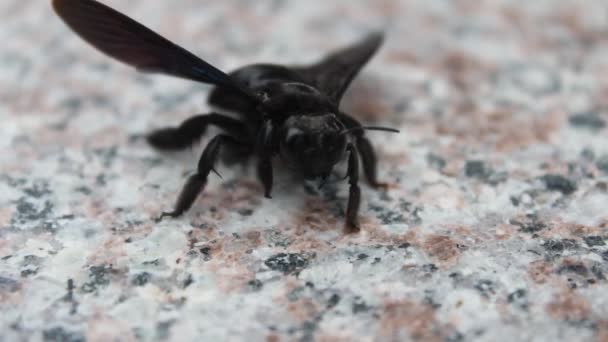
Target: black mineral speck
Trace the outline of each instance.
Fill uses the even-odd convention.
[[[480,279],[474,286],[474,288],[480,292],[483,296],[487,298],[494,294],[495,293],[494,289],[494,285],[492,281],[485,279]]]
[[[141,264],[146,265],[159,266],[160,261],[158,260],[160,259],[155,259],[153,260],[145,261]]]
[[[588,148],[585,148],[581,151],[580,156],[584,159],[588,161],[593,161],[595,158],[595,152],[591,149],[587,147]]]
[[[252,290],[256,291],[260,290],[263,286],[263,283],[258,279],[253,279],[249,281],[248,280],[247,286]]]
[[[74,288],[75,288],[73,279],[69,278],[67,282],[67,287],[66,285],[67,292],[63,299],[66,301],[72,301],[74,298],[73,292]]]
[[[27,255],[23,257],[23,260],[22,265],[26,266],[29,265],[40,265],[41,263],[44,259],[40,257],[33,255]]]
[[[279,253],[265,260],[264,264],[268,267],[273,270],[282,272],[284,274],[288,274],[293,273],[300,270],[304,268],[308,265],[308,259],[300,254],[294,253]]]
[[[105,167],[108,168],[112,165],[116,158],[118,154],[118,146],[111,146],[109,147],[105,147],[101,148],[93,149],[94,154],[100,157]],[[102,182],[97,184],[102,185],[106,185],[105,179],[105,175],[101,174],[100,176],[104,178]]]
[[[586,266],[582,264],[578,263],[576,264],[570,264],[564,265],[558,268],[557,271],[558,274],[567,273],[574,273],[582,276],[586,276],[588,274],[588,270]]]
[[[50,187],[47,181],[36,181],[30,186],[23,189],[23,192],[30,197],[35,198],[40,198],[49,194],[51,194]]]
[[[448,275],[452,280],[453,280],[454,284],[460,283],[462,281],[463,277],[462,273],[458,271],[457,272],[453,272]]]
[[[253,210],[251,209],[239,209],[238,212],[241,216],[251,216],[253,214]]]
[[[27,197],[25,197],[18,200],[16,206],[18,214],[18,219],[23,222],[27,221],[40,220],[46,219],[49,216],[53,209],[53,204],[49,201],[45,201],[42,208],[39,208],[35,205],[30,202]]]
[[[441,307],[441,304],[437,302],[435,298],[436,294],[434,290],[427,289],[425,290],[424,291],[424,298],[423,302],[428,305],[434,309],[437,309]]]
[[[61,101],[60,106],[72,112],[77,112],[82,107],[82,103],[83,101],[79,98],[72,96],[71,97],[64,99],[66,100]]]
[[[491,185],[497,185],[502,182],[506,181],[508,178],[508,173],[503,171],[504,172],[495,172],[492,168],[482,161],[478,160],[470,160],[465,163],[464,171],[466,176],[470,178],[475,178],[480,180]]]
[[[290,302],[294,302],[300,299],[302,295],[306,289],[306,287],[299,286],[295,288],[287,294],[287,298]]]
[[[85,340],[84,336],[80,333],[70,332],[61,327],[56,327],[43,331],[43,340],[51,342],[84,342]]]
[[[339,295],[334,293],[334,294],[331,295],[327,303],[327,308],[330,309],[334,307],[340,302],[341,298]]]
[[[442,170],[446,165],[447,164],[445,160],[445,159],[438,155],[432,153],[428,153],[426,157],[426,160],[429,166],[433,168],[438,170]]]
[[[589,247],[598,246],[603,246],[605,245],[603,237],[599,236],[587,236],[583,238],[585,242]]]
[[[146,284],[150,281],[151,277],[151,274],[147,272],[142,272],[134,277],[132,281],[132,284],[136,286],[142,286]]]
[[[577,188],[575,183],[569,179],[561,175],[553,174],[548,174],[541,177],[547,189],[553,191],[558,191],[565,195],[568,195],[576,191]]]
[[[520,232],[531,233],[535,233],[542,230],[548,226],[544,222],[540,221],[535,214],[526,214],[526,220],[511,219],[509,222],[513,225],[520,227]]]
[[[318,316],[313,318],[313,320],[309,321],[305,321],[300,328],[302,332],[302,336],[299,340],[302,342],[311,342],[315,341],[314,337],[315,333],[318,328],[319,322],[322,317],[321,315]]]
[[[445,339],[446,342],[461,342],[465,340],[465,336],[462,333],[458,332],[454,332]]]
[[[548,251],[550,252],[557,253],[561,252],[567,249],[573,249],[578,247],[577,242],[571,239],[550,239],[546,241],[545,241],[542,246]]]
[[[75,298],[74,293],[75,285],[73,279],[69,278],[71,279],[68,279],[66,289],[67,291],[62,300],[68,303],[71,305],[70,312],[72,315],[76,313],[79,304],[77,300]]]
[[[366,303],[360,296],[356,296],[353,300],[352,310],[353,314],[355,314],[368,311],[371,308]]]
[[[205,247],[200,248],[200,252],[203,257],[204,260],[207,261],[211,260],[212,256],[211,255],[211,248],[207,246]]]
[[[406,218],[401,212],[387,208],[385,206],[370,204],[369,209],[377,213],[377,218],[384,224],[393,224],[406,223]]]
[[[437,266],[434,264],[426,264],[422,266],[423,271],[428,273],[432,273],[438,270]]]
[[[594,263],[591,267],[591,273],[599,280],[606,280],[606,278],[604,274],[604,271],[600,263]]]
[[[519,289],[509,294],[507,298],[508,302],[511,303],[515,302],[517,300],[526,296],[526,290],[524,289]]]
[[[165,340],[169,338],[170,334],[170,330],[172,326],[175,322],[175,320],[170,320],[166,321],[158,322],[156,327],[156,331],[158,340]]]
[[[606,126],[606,122],[597,112],[591,111],[592,112],[587,112],[575,114],[569,117],[569,123],[573,126],[582,128],[586,128],[594,130],[600,130]]]
[[[527,293],[525,289],[518,289],[515,291],[510,293],[507,297],[508,302],[522,309],[527,309],[528,305],[527,298]]]
[[[369,257],[370,256],[364,253],[361,253],[357,255],[357,259],[359,260],[363,260]]]
[[[491,185],[497,185],[503,182],[507,181],[507,180],[509,176],[507,172],[502,171],[500,172],[491,172],[486,178],[486,182]]]
[[[515,196],[510,196],[510,200],[514,207],[515,205],[515,207],[519,206],[520,202],[519,198],[518,198]]]
[[[98,287],[108,285],[110,282],[110,273],[112,269],[111,265],[100,265],[96,266],[91,266],[89,269],[89,275],[90,281],[82,285],[82,292],[92,292],[96,291]]]
[[[35,269],[30,269],[22,270],[20,274],[21,274],[21,277],[29,277],[29,276],[37,274],[38,270],[37,268]]]
[[[19,283],[15,280],[14,280],[10,278],[1,277],[0,275],[0,290],[12,292],[16,291],[19,287]]]
[[[604,155],[598,159],[596,163],[597,168],[603,172],[607,174],[608,174],[608,155]]]
[[[411,202],[407,201],[403,199],[399,199],[399,209],[404,212],[408,214],[407,217],[406,223],[411,225],[414,224],[419,224],[423,221],[420,217],[420,212],[424,209],[420,206],[418,206]]]
[[[188,275],[184,281],[183,282],[183,288],[187,288],[189,286],[194,282],[192,274],[188,274]]]
[[[86,186],[79,186],[72,189],[76,192],[83,193],[81,194],[87,195],[91,195],[92,193],[92,189]]]
[[[488,171],[483,161],[475,160],[469,160],[471,161],[466,161],[465,166],[465,175],[470,178],[485,178],[488,173]]]

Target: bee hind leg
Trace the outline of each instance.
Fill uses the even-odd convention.
[[[245,124],[241,121],[227,116],[216,113],[210,113],[208,114],[196,115],[186,120],[177,127],[168,127],[156,130],[147,135],[147,140],[150,145],[160,150],[179,150],[187,148],[193,145],[196,141],[200,139],[210,124],[218,127],[225,131],[230,135],[242,137],[246,134]]]
[[[179,217],[190,208],[207,183],[207,179],[210,172],[213,172],[219,175],[215,169],[215,165],[219,155],[223,147],[228,147],[230,144],[241,145],[245,144],[226,134],[219,134],[213,138],[205,148],[199,160],[197,173],[189,177],[184,185],[175,205],[174,210],[169,212],[164,212],[157,218],[157,222],[166,217]]]

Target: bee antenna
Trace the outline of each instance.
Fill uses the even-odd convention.
[[[376,126],[357,126],[359,127],[355,127],[342,131],[341,134],[342,135],[356,131],[371,130],[383,131],[395,133],[399,133],[400,131],[396,129],[386,127]]]

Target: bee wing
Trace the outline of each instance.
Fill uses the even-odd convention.
[[[383,41],[384,36],[381,32],[371,34],[361,41],[353,45],[332,53],[318,63],[307,67],[293,67],[291,68],[299,73],[311,84],[334,100],[337,105],[351,82],[361,69],[370,59],[380,47]]]
[[[335,52],[326,57],[318,63],[307,67],[293,67],[292,69],[301,74],[309,83],[334,100],[339,105],[343,95],[353,79],[376,52],[384,39],[384,35],[379,32],[371,34],[361,41],[355,44],[342,49]]]
[[[143,72],[156,72],[200,82],[207,83],[230,89],[257,102],[257,98],[247,89],[237,83],[228,75],[184,49],[161,36],[125,15],[120,13],[109,7],[93,0],[53,0],[52,4],[56,12],[70,28],[86,41],[102,52]]]

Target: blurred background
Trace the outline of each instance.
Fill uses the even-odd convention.
[[[378,29],[386,32],[386,43],[354,82],[344,98],[343,109],[364,122],[399,127],[401,135],[368,133],[379,152],[379,176],[393,186],[385,193],[363,186],[362,231],[358,236],[342,234],[347,186],[337,182],[321,192],[293,183],[279,173],[272,200],[265,200],[251,168],[219,168],[225,179],[212,178],[208,189],[185,217],[156,224],[151,218],[171,206],[187,174],[193,171],[205,141],[182,154],[162,155],[145,146],[141,134],[210,110],[205,99],[211,87],[165,76],[143,75],[97,52],[72,33],[54,14],[49,1],[6,0],[0,4],[0,305],[0,340],[189,340],[193,339],[340,340],[608,340],[608,245],[608,184],[608,3],[604,1],[439,1],[270,1],[104,1],[225,71],[256,62],[307,64]]]

